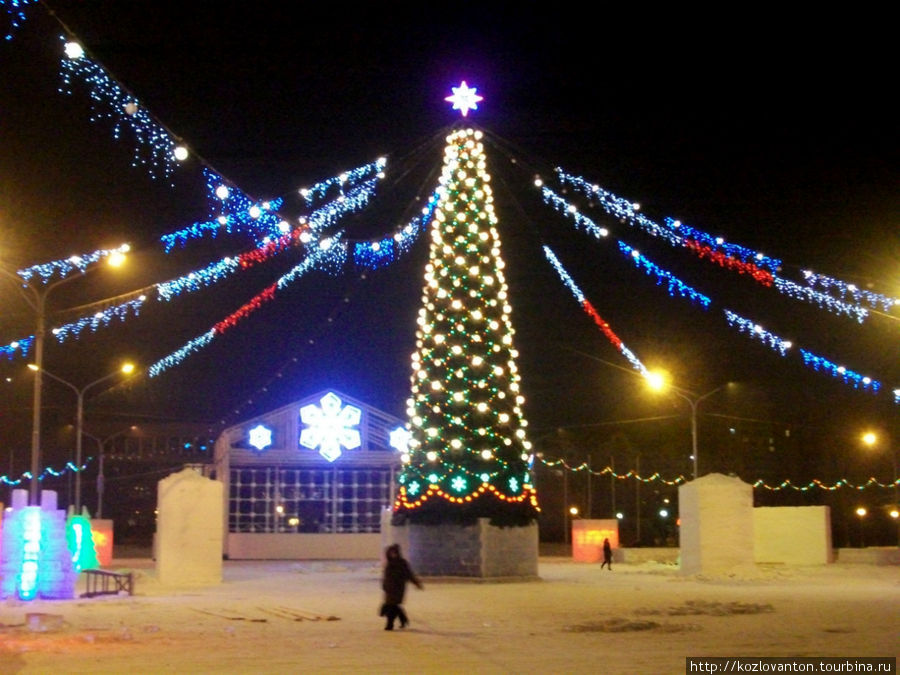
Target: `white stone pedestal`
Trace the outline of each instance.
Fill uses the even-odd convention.
[[[737,567],[754,564],[754,538],[752,486],[735,477],[731,477],[720,474],[709,474],[679,487],[679,500],[681,571],[686,574],[711,574],[725,573]]]
[[[446,524],[430,526],[422,525],[407,525],[408,549],[405,553],[415,573],[427,576],[441,576],[536,579],[538,571],[538,527],[536,523],[523,527],[511,527],[503,528],[492,526],[486,517],[469,526]]]
[[[222,577],[223,523],[223,483],[203,477],[194,469],[185,469],[158,482],[158,510],[156,540],[156,568],[159,581],[164,585],[181,586],[212,585],[221,583]]]

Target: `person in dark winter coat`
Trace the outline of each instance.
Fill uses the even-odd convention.
[[[603,562],[601,565],[601,570],[606,565],[611,572],[612,553],[611,546],[608,538],[605,538],[603,544]]]
[[[407,581],[416,585],[419,589],[423,589],[423,585],[413,572],[408,563],[401,555],[399,545],[393,544],[385,549],[386,562],[383,573],[382,586],[384,593],[384,602],[381,609],[381,615],[386,617],[387,622],[384,630],[393,630],[395,619],[400,618],[400,628],[405,628],[409,622],[408,617],[401,606],[404,599]]]

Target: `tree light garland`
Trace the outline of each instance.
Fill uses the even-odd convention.
[[[457,513],[490,514],[520,522],[531,520],[539,510],[530,472],[531,443],[527,439],[520,387],[507,287],[490,182],[480,132],[467,128],[448,135],[440,184],[443,188],[430,228],[431,244],[418,321],[416,350],[412,356],[411,395],[407,403],[410,437],[394,511],[416,519],[420,513],[443,519]]]

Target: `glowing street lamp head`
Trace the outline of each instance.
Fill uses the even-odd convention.
[[[862,435],[861,439],[867,446],[872,446],[876,444],[878,439],[876,434],[872,432],[867,432]]]
[[[121,372],[124,374],[129,375],[133,373],[135,369],[134,364],[130,363],[124,363],[121,367]]]
[[[483,97],[477,94],[477,87],[469,88],[466,82],[462,81],[459,87],[451,87],[453,93],[443,100],[452,103],[452,110],[460,110],[463,117],[467,116],[469,110],[477,110],[477,106],[478,102],[482,101]]]
[[[664,389],[666,385],[666,381],[665,376],[661,373],[648,371],[645,376],[648,386],[655,391],[660,391]]]

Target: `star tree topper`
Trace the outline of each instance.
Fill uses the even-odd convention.
[[[465,118],[470,110],[477,110],[477,106],[478,102],[482,101],[483,97],[477,94],[477,87],[469,88],[466,82],[462,81],[459,87],[451,87],[453,94],[444,100],[453,104],[452,110],[459,110]]]

